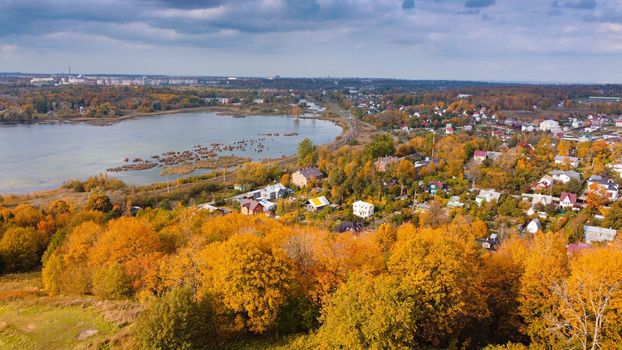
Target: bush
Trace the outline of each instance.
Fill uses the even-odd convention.
[[[113,207],[111,201],[109,197],[105,195],[95,194],[89,196],[86,206],[87,210],[93,210],[103,212],[110,212]]]
[[[93,274],[92,289],[93,294],[98,297],[104,299],[122,299],[132,297],[133,291],[130,279],[121,265],[117,263],[113,263],[108,266],[99,269]]]
[[[136,325],[136,332],[135,337],[137,348],[142,349],[156,349],[160,350],[171,349],[211,349],[216,347],[216,324],[214,314],[208,299],[196,301],[192,291],[187,288],[178,288],[153,301],[141,316]]]
[[[40,263],[42,254],[47,242],[45,234],[39,231],[29,228],[14,227],[7,230],[0,241],[0,257],[4,266],[4,272],[17,272],[28,271],[34,268]]]

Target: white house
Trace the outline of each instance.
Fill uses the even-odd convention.
[[[568,164],[575,168],[579,166],[579,161],[577,157],[563,156],[558,156],[555,156],[554,160],[555,164],[561,165]]]
[[[501,194],[493,189],[482,189],[476,198],[476,202],[479,206],[480,205],[484,202],[486,202],[499,201]]]
[[[374,212],[374,206],[373,204],[362,201],[361,202],[360,200],[353,203],[353,214],[356,216],[364,219],[372,216]]]
[[[590,226],[584,225],[585,243],[599,242],[612,241],[616,238],[617,230],[598,227],[594,226]]]
[[[565,184],[574,179],[578,181],[580,180],[580,173],[577,172],[573,170],[565,171],[557,170],[553,170],[552,172],[552,176],[555,181],[557,181],[561,182]]]
[[[541,223],[538,218],[534,219],[527,225],[526,229],[529,233],[534,234],[538,232],[542,227]]]
[[[574,208],[574,207],[577,203],[577,195],[573,193],[562,192],[560,196],[560,206],[563,208]]]
[[[559,124],[557,121],[551,120],[545,120],[541,122],[539,127],[541,131],[545,132],[549,131],[554,132],[560,130]]]
[[[280,183],[275,183],[277,184],[267,186],[263,189],[262,189],[260,193],[260,197],[269,200],[284,198],[287,194],[287,189]]]

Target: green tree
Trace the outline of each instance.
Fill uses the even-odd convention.
[[[299,143],[297,152],[298,158],[298,165],[305,167],[313,166],[317,163],[318,157],[317,146],[313,144],[312,140],[305,138]]]
[[[373,137],[370,144],[365,147],[365,153],[368,159],[374,159],[376,158],[394,154],[395,150],[394,140],[390,134],[378,134]]]
[[[195,300],[193,293],[189,288],[175,288],[163,296],[151,302],[147,309],[141,316],[136,325],[136,340],[139,349],[150,350],[172,350],[211,349],[216,347],[216,325],[214,313],[208,299]]]
[[[100,268],[93,273],[93,285],[92,290],[93,294],[103,299],[122,299],[130,297],[132,294],[131,280],[123,268],[123,266],[117,263],[113,263],[105,267]]]

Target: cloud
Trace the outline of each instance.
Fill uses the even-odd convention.
[[[0,45],[0,57],[6,60],[11,59],[14,54],[17,50],[17,47],[13,45]]]
[[[0,70],[16,70],[21,67],[43,67],[45,62],[50,65],[84,64],[86,71],[101,71],[124,66],[128,71],[145,66],[156,72],[235,73],[251,72],[255,75],[289,73],[293,75],[356,75],[408,77],[471,77],[492,79],[533,74],[520,60],[547,68],[548,59],[564,57],[566,66],[580,67],[569,60],[586,63],[578,72],[563,71],[569,77],[596,71],[587,57],[597,57],[612,66],[618,63],[615,57],[607,58],[621,51],[620,27],[622,11],[613,1],[575,0],[531,0],[511,1],[479,0],[72,0],[0,0],[0,57],[14,57],[1,65]],[[457,63],[467,69],[453,70],[446,68]],[[551,75],[561,72],[553,69],[541,71]],[[495,47],[494,52],[477,48]]]
[[[495,4],[495,0],[467,0],[465,4],[466,9],[467,8],[482,8],[491,6]]]
[[[576,1],[554,1],[551,5],[555,8],[562,8],[582,10],[592,10],[596,8],[597,4],[595,0],[580,0]]]

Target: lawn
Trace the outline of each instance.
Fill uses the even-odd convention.
[[[39,272],[16,274],[0,276],[0,350],[11,349],[29,350],[43,349],[47,350],[62,349],[71,349],[108,348],[108,341],[115,337],[120,332],[124,325],[131,323],[139,312],[134,303],[126,302],[106,302],[86,297],[49,297],[42,289],[41,277]]]
[[[93,310],[79,306],[50,307],[46,305],[28,304],[17,302],[0,306],[0,349],[70,349],[78,346],[85,348],[95,347],[107,337],[115,333],[118,328]]]

